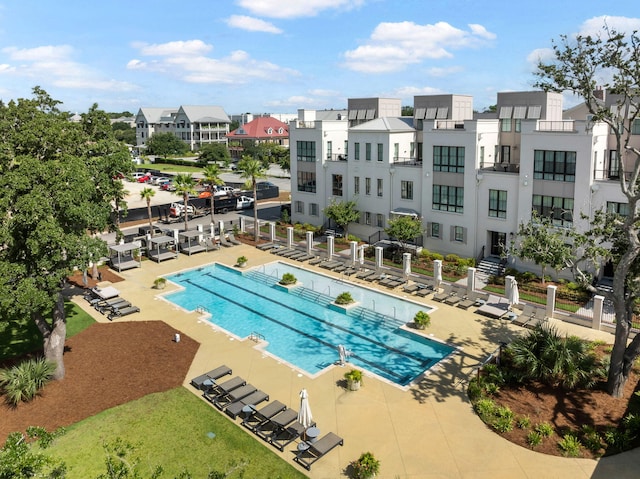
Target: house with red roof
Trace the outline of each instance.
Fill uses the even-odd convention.
[[[265,116],[259,117],[243,125],[227,134],[228,145],[232,158],[241,158],[243,150],[247,147],[267,143],[272,143],[284,147],[289,147],[289,125],[272,117]]]

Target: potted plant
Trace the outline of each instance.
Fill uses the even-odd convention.
[[[344,376],[347,381],[347,389],[351,391],[355,391],[360,389],[362,382],[362,373],[360,370],[352,369],[344,374]]]
[[[292,285],[296,283],[297,282],[297,278],[291,273],[284,273],[280,281],[281,286],[282,285]]]
[[[414,323],[416,328],[422,330],[426,329],[430,324],[430,315],[424,311],[419,311],[415,314],[414,319]]]
[[[247,263],[248,259],[244,256],[241,256],[237,258],[237,266],[241,268],[245,267]]]
[[[354,300],[350,292],[343,292],[337,296],[335,300],[335,304],[342,305],[346,305],[350,304],[354,302]]]
[[[351,462],[352,476],[355,479],[367,479],[375,477],[380,468],[380,461],[376,459],[371,452],[365,452],[355,461]]]
[[[153,281],[154,288],[160,290],[165,288],[166,284],[166,279],[162,277],[158,277]]]

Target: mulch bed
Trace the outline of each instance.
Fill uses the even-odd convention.
[[[107,409],[138,399],[151,393],[166,391],[182,385],[199,346],[198,342],[182,334],[179,343],[174,342],[175,330],[164,322],[158,321],[143,322],[97,323],[66,341],[64,360],[66,371],[64,379],[48,383],[37,398],[28,403],[21,403],[15,408],[0,400],[0,444],[4,444],[9,432],[24,432],[28,426],[43,426],[49,431],[62,426],[68,426]]]

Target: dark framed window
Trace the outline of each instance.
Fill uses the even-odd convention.
[[[433,167],[434,171],[464,173],[465,153],[465,147],[440,146],[433,146]]]
[[[316,193],[316,176],[314,172],[297,171],[297,190],[301,192],[307,192]]]
[[[506,218],[507,208],[507,191],[499,190],[494,190],[490,189],[489,192],[489,216],[499,218]]]
[[[574,198],[557,197],[538,195],[533,195],[532,202],[532,209],[537,212],[540,216],[550,218],[555,226],[570,227],[573,225],[573,216]]]
[[[342,196],[343,194],[343,175],[339,174],[333,174],[332,177],[332,194],[335,196]]]
[[[297,151],[297,161],[310,162],[316,162],[316,146],[315,142],[311,141],[296,141]]]
[[[606,205],[606,209],[607,213],[612,213],[620,215],[625,217],[629,215],[629,203],[610,202],[608,201]]]
[[[377,161],[379,161],[379,162],[383,161],[383,144],[379,143],[377,145]]]
[[[464,199],[464,188],[444,185],[433,185],[432,204],[432,208],[436,210],[454,212],[459,213],[463,213]]]
[[[534,150],[534,179],[539,179],[569,182],[575,182],[576,151],[562,151]]]
[[[401,181],[401,197],[402,199],[413,200],[413,181]]]

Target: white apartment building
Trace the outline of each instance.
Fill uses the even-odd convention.
[[[144,147],[151,136],[156,133],[172,133],[189,145],[190,150],[195,151],[207,143],[227,143],[226,135],[229,131],[230,119],[221,106],[182,106],[178,108],[140,108],[135,118],[136,130],[136,143],[138,147]]]
[[[340,201],[356,200],[361,215],[358,223],[349,226],[349,232],[370,243],[386,238],[383,230],[395,215],[414,215],[422,219],[425,233],[419,242],[430,251],[476,258],[500,254],[502,245],[508,244],[517,232],[519,224],[529,222],[533,210],[552,216],[557,226],[588,227],[581,214],[593,217],[594,211],[602,208],[625,213],[626,202],[619,185],[620,163],[615,157],[614,143],[607,126],[590,122],[584,109],[576,108],[563,113],[561,94],[533,91],[498,93],[496,113],[490,114],[473,114],[472,97],[461,95],[414,96],[414,117],[402,117],[400,100],[376,98],[349,99],[347,112],[299,110],[298,121],[290,123],[292,221],[329,226],[323,210],[334,199]],[[615,97],[604,99],[607,104],[615,104]],[[640,127],[638,123],[636,130],[640,144]]]

